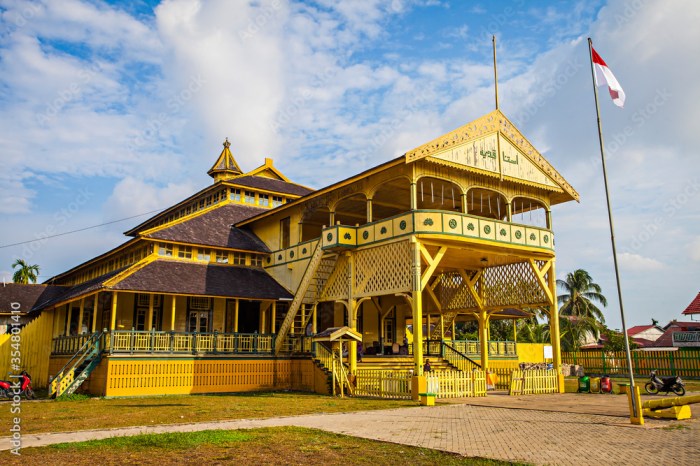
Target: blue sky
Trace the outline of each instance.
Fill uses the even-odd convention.
[[[680,318],[680,313],[700,289],[700,174],[694,134],[700,114],[699,60],[700,6],[691,0],[661,1],[484,2],[413,0],[335,2],[237,1],[93,2],[70,0],[58,2],[0,0],[0,246],[103,223],[167,207],[210,183],[206,174],[227,136],[243,170],[254,169],[268,157],[293,180],[317,188],[397,156],[426,141],[493,110],[492,33],[498,37],[500,107],[581,194],[581,202],[554,207],[559,276],[580,267],[588,270],[611,299],[605,313],[611,328],[620,327],[602,183],[586,38],[590,36],[628,94],[625,109],[617,109],[603,92],[601,102],[628,326]],[[0,275],[11,277],[10,263],[21,257],[41,266],[43,280],[123,242],[122,232],[146,218],[139,218],[21,246],[0,248]]]

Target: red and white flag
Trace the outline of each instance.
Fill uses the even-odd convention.
[[[625,94],[621,86],[610,69],[605,62],[591,46],[593,64],[594,64],[596,86],[607,85],[614,104],[620,107],[624,107],[625,98]]]

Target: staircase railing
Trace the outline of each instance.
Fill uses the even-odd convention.
[[[49,389],[49,396],[53,398],[66,394],[72,394],[89,375],[101,359],[100,342],[103,336],[103,332],[94,332],[83,344],[80,348],[55,376],[52,380]]]
[[[314,357],[323,365],[326,370],[330,371],[332,376],[332,391],[333,395],[336,395],[336,387],[340,388],[339,389],[342,397],[347,389],[347,394],[354,395],[354,386],[350,379],[348,369],[338,354],[328,349],[323,344],[317,344]]]
[[[481,365],[456,349],[443,341],[442,344],[442,357],[459,370],[465,372],[469,372],[475,369],[482,369]]]
[[[297,290],[283,322],[278,331],[275,343],[275,354],[279,353],[286,339],[288,333],[296,315],[304,299],[309,286],[314,276],[323,256],[324,252],[319,241],[311,258]]]

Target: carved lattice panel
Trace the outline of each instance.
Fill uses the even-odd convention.
[[[485,302],[485,307],[506,306],[516,306],[528,304],[539,304],[547,302],[546,296],[539,284],[529,264],[525,262],[487,268],[484,272]]]
[[[349,286],[348,275],[348,256],[342,255],[338,257],[335,267],[328,277],[328,278],[322,292],[320,301],[342,299],[348,299]]]
[[[355,273],[354,295],[358,297],[369,296],[375,296],[384,294],[410,291],[412,287],[412,279],[411,268],[412,264],[411,245],[408,241],[400,241],[357,251],[354,253]]]
[[[459,273],[455,272],[451,272],[441,274],[439,279],[440,283],[437,290],[437,294],[442,306],[443,312],[451,310],[476,308],[477,304],[468,289],[468,286]],[[467,275],[472,274],[467,271]],[[477,285],[477,293],[478,291],[478,283]]]

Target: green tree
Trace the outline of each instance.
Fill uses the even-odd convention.
[[[560,308],[560,326],[562,330],[562,346],[568,350],[577,351],[588,334],[593,335],[597,340],[605,322],[603,312],[596,306],[596,302],[607,307],[607,300],[603,294],[600,286],[594,282],[589,273],[581,268],[567,275],[565,280],[557,280],[557,284],[564,292],[557,297]]]
[[[621,332],[614,331],[606,327],[602,330],[602,334],[606,336],[606,341],[604,341],[603,348],[604,351],[626,351],[625,347],[624,338]],[[632,340],[629,336],[628,339],[630,349],[635,349],[639,347],[637,343]]]
[[[39,273],[40,268],[37,264],[31,265],[21,259],[17,259],[12,265],[13,270],[17,268],[13,275],[13,282],[23,284],[36,283]]]

